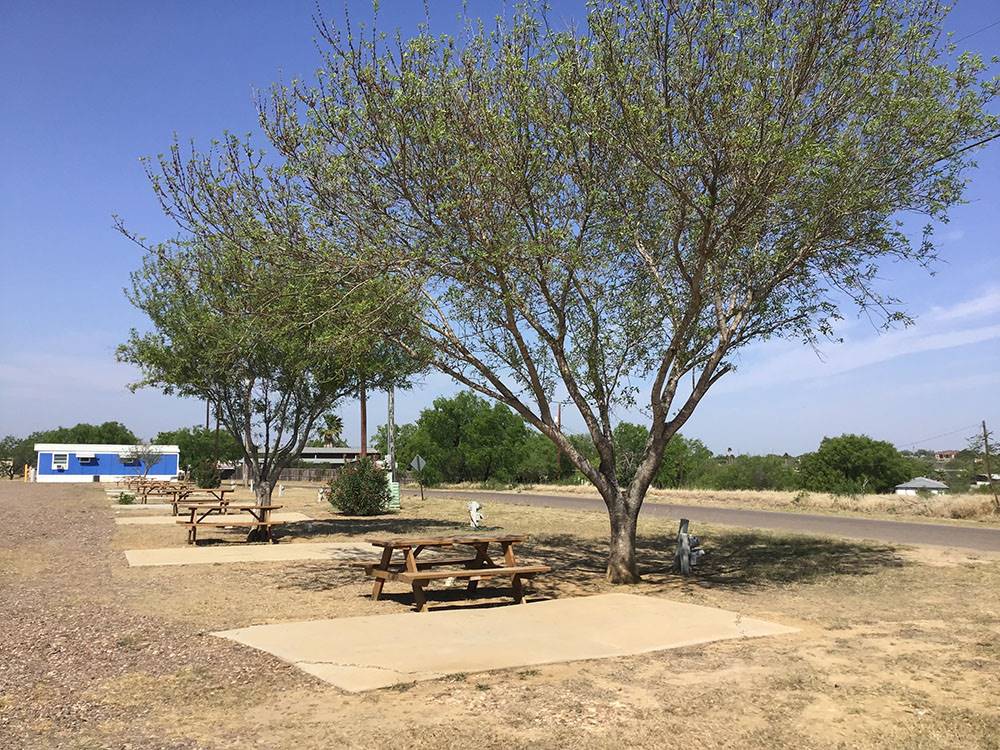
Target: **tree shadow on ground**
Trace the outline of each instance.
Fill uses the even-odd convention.
[[[909,564],[889,545],[866,542],[748,530],[709,533],[701,536],[707,552],[690,576],[684,578],[673,570],[674,538],[666,536],[641,536],[637,541],[637,559],[645,582],[654,586],[715,588],[749,590],[790,584],[818,582],[836,576],[867,576]],[[604,577],[608,548],[607,541],[568,534],[540,534],[529,537],[517,550],[519,561],[550,565],[552,573],[537,577],[529,587],[531,600],[571,595],[583,595],[609,590]],[[348,585],[370,582],[361,569],[340,562],[331,564],[323,562],[289,568],[278,587],[324,592]],[[477,592],[470,594],[463,585],[446,588],[439,583],[427,588],[431,607],[441,610],[446,605],[497,606],[511,602],[476,602],[480,599],[509,598],[509,583],[500,578],[494,583],[483,582]],[[373,519],[369,521],[352,520],[365,528],[354,533],[379,531],[403,534],[421,532],[431,529],[465,530],[465,526],[424,519]],[[400,584],[389,584],[382,597],[410,605],[413,599],[410,591],[387,590]]]
[[[405,518],[389,515],[366,518],[350,517],[289,522],[275,529],[274,535],[277,540],[284,537],[307,538],[327,536],[354,535],[362,537],[358,542],[363,542],[366,535],[379,534],[398,535],[402,536],[420,534],[444,535],[467,531],[468,527],[460,523],[428,518]]]
[[[806,583],[832,576],[852,576],[869,575],[906,564],[891,545],[799,535],[786,535],[751,530],[714,533],[701,537],[707,553],[686,579],[673,571],[674,538],[641,536],[637,541],[636,551],[640,573],[648,580],[670,577],[704,587],[749,588],[795,583]],[[534,536],[523,545],[523,554],[552,567],[556,576],[570,572],[591,574],[603,578],[609,546],[605,540],[584,539],[568,534]]]

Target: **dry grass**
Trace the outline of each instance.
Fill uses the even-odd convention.
[[[854,496],[846,496],[798,491],[651,489],[645,502],[653,502],[768,510],[830,513],[906,519],[943,519],[970,520],[993,525],[1000,525],[1000,516],[995,512],[991,496],[979,494],[956,494],[926,498],[891,494],[873,494]],[[588,485],[559,485],[536,484],[520,486],[507,492],[530,492],[542,494],[597,497],[596,489]],[[473,484],[442,485],[442,489],[477,489]]]
[[[385,601],[370,602],[368,584],[356,570],[332,563],[277,563],[129,569],[120,550],[137,544],[184,546],[183,531],[167,527],[112,527],[112,506],[91,487],[0,485],[0,507],[14,532],[0,541],[1,639],[13,655],[8,671],[0,671],[0,748],[203,748],[384,747],[441,748],[659,748],[668,745],[735,748],[999,748],[1000,724],[995,695],[1000,694],[1000,563],[987,555],[935,555],[890,545],[751,531],[698,528],[710,551],[694,577],[682,580],[670,572],[672,520],[642,518],[638,546],[645,580],[630,591],[723,608],[801,628],[788,637],[723,642],[638,656],[466,675],[357,695],[345,694],[265,655],[217,641],[206,632],[264,622],[400,612],[411,606],[404,586],[390,585]],[[602,574],[608,521],[601,513],[495,504],[488,510],[491,527],[532,534],[524,556],[548,562],[554,572],[537,580],[535,596],[566,597],[609,591]],[[364,538],[377,532],[441,533],[464,525],[463,500],[405,500],[401,514],[365,519],[340,518],[316,503],[314,488],[287,491],[281,503],[317,518],[285,529],[281,543]],[[475,600],[431,590],[431,610],[509,601],[506,592],[485,586]],[[219,541],[237,542],[240,535],[222,532]]]

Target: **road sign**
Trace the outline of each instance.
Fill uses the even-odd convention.
[[[420,455],[416,455],[411,462],[410,467],[419,473],[426,465],[426,461]]]

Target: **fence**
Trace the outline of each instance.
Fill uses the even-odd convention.
[[[279,481],[290,482],[328,482],[335,476],[338,470],[337,468],[299,468],[286,468],[281,471]],[[244,468],[241,466],[236,469],[231,478],[236,481],[244,481]],[[248,473],[246,478],[250,478]]]

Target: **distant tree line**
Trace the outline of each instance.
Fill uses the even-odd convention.
[[[914,477],[935,475],[933,454],[900,453],[891,443],[851,434],[824,438],[817,450],[797,457],[789,455],[716,455],[700,440],[677,435],[667,445],[662,463],[653,480],[654,488],[695,488],[725,490],[802,490],[843,494],[884,493]],[[430,408],[423,410],[415,423],[398,425],[396,436],[397,464],[405,469],[419,453],[427,462],[419,477],[426,484],[469,482],[489,484],[537,483],[579,483],[582,478],[565,457],[560,458],[553,443],[534,430],[503,404],[491,403],[467,390],[453,397],[436,399]],[[649,431],[640,425],[620,421],[613,434],[620,484],[629,483],[644,452]],[[587,433],[568,436],[577,450],[597,462],[597,452]],[[968,472],[954,476],[947,472],[941,475],[957,489],[968,489]],[[385,425],[378,429],[373,445],[381,452],[387,448]]]
[[[9,435],[0,440],[0,459],[11,462],[5,465],[9,476],[23,475],[24,466],[34,466],[36,455],[34,449],[35,443],[75,443],[98,444],[133,445],[140,442],[138,437],[122,423],[115,421],[108,421],[99,425],[80,423],[72,427],[59,427],[47,430],[36,431],[24,437]]]

